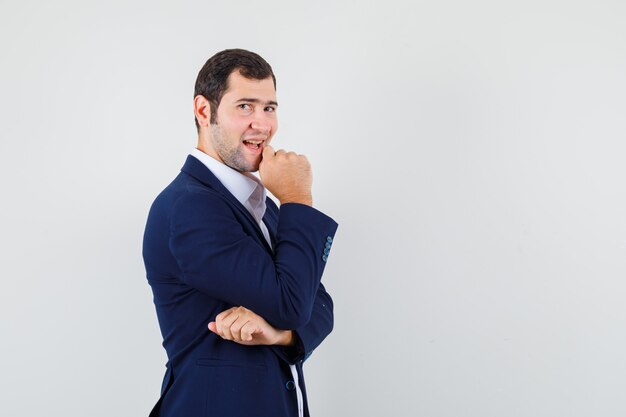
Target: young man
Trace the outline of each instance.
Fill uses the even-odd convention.
[[[151,207],[144,236],[143,257],[168,358],[160,397],[150,416],[284,417],[309,416],[301,364],[333,329],[333,302],[320,281],[337,226],[332,219],[312,207],[311,168],[305,156],[280,150],[276,151],[269,145],[277,129],[275,78],[270,65],[255,53],[238,49],[221,51],[209,59],[199,73],[195,88],[194,109],[199,142],[188,157],[178,176],[158,196]],[[281,202],[280,210],[266,195],[266,188]],[[258,170],[262,181],[250,174]]]

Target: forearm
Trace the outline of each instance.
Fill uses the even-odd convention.
[[[181,280],[186,284],[214,298],[222,300],[232,305],[246,306],[269,321],[278,328],[292,330],[309,322],[316,291],[324,269],[326,258],[324,251],[328,239],[332,239],[337,227],[336,222],[317,210],[300,204],[286,204],[280,211],[276,237],[275,252],[273,256],[249,236],[244,233],[226,204],[210,195],[199,195],[192,194],[176,204],[170,232],[170,248],[181,270]],[[202,205],[206,207],[201,210],[196,208]],[[254,280],[249,279],[252,274],[256,276]]]

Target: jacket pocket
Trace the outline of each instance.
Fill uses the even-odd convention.
[[[239,361],[219,359],[207,358],[198,358],[196,364],[199,366],[213,367],[217,368],[222,367],[247,368],[264,372],[267,370],[265,363],[251,362]]]
[[[200,358],[196,359],[197,370],[203,375],[205,382],[205,409],[204,416],[209,417],[217,416],[222,417],[245,417],[276,416],[274,409],[276,405],[271,402],[272,395],[268,395],[268,370],[266,364],[257,362],[241,360],[229,360],[209,358]]]

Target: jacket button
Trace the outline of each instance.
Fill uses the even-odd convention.
[[[290,391],[294,390],[295,388],[295,382],[293,380],[289,380],[285,385],[286,389]]]
[[[323,255],[322,258],[322,259],[325,263],[327,260],[327,255]]]
[[[327,248],[331,248],[332,244],[328,242],[326,242],[325,247]]]
[[[332,243],[333,242],[333,238],[330,236],[328,236],[327,239],[326,239],[328,243]]]
[[[330,251],[330,248],[325,248],[324,251],[323,251],[325,255],[328,255]]]

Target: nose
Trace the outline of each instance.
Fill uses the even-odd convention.
[[[252,129],[266,135],[270,134],[272,127],[272,121],[264,114],[256,114],[250,124],[251,129]]]

